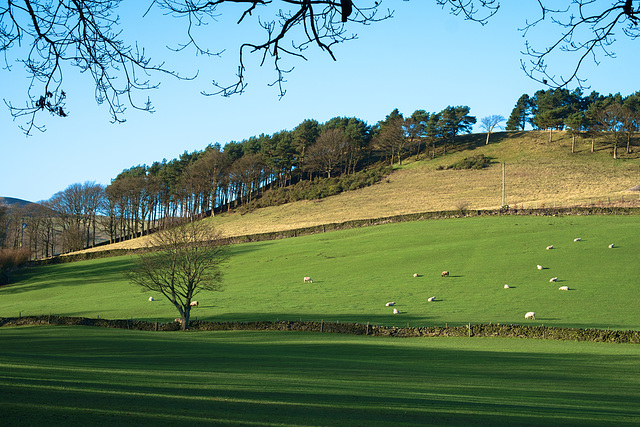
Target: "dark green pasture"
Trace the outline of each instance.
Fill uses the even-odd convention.
[[[193,319],[217,321],[293,320],[366,323],[401,326],[460,325],[470,323],[525,323],[535,325],[626,330],[640,328],[640,216],[564,216],[558,217],[504,216],[410,222],[347,230],[281,240],[234,245],[230,262],[226,266],[223,292],[197,294],[200,307],[192,311]],[[0,289],[0,316],[37,315],[49,314],[75,316],[170,321],[178,315],[174,307],[160,295],[142,292],[126,281],[121,272],[131,265],[131,256],[32,268],[14,276],[15,283]],[[536,320],[525,321],[524,314],[529,311],[536,312]],[[397,316],[385,304],[392,301],[400,312]],[[303,283],[304,276],[310,276],[314,283]],[[451,272],[449,277],[440,277],[443,270]],[[569,286],[569,291],[558,291],[559,286]],[[551,277],[558,277],[558,282],[550,282]],[[148,302],[150,295],[157,301]],[[554,250],[544,249],[553,244]]]
[[[634,345],[493,338],[381,338],[312,333],[254,332],[142,332],[84,327],[21,327],[0,329],[0,422],[3,426],[186,425],[329,426],[476,425],[510,426],[591,425],[639,426],[640,422],[640,350]]]

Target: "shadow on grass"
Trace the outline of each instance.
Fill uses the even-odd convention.
[[[292,334],[251,332],[162,334],[76,328],[38,328],[27,330],[0,331],[6,349],[0,356],[0,364],[15,366],[0,377],[3,394],[1,405],[4,425],[167,425],[236,423],[245,424],[259,423],[297,425],[548,425],[633,425],[640,415],[640,358],[592,351],[579,354],[557,343],[553,350],[535,351],[537,341],[528,341],[525,346],[509,347],[506,341],[451,345],[451,341],[437,340],[425,347],[411,344],[419,341],[327,336],[316,334]]]
[[[2,288],[3,293],[14,294],[55,287],[80,286],[89,283],[108,283],[122,280],[124,271],[133,265],[131,257],[115,257],[104,259],[26,268],[12,275],[12,283]]]

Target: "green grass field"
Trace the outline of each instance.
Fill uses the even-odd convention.
[[[289,320],[356,322],[398,326],[460,325],[470,323],[525,323],[524,312],[536,311],[536,321],[525,321],[535,325],[616,329],[640,329],[640,311],[638,307],[640,267],[639,259],[640,216],[544,217],[508,216],[412,222],[349,230],[276,241],[237,245],[227,266],[223,292],[199,294],[200,307],[192,311],[196,319],[219,321]],[[59,315],[168,321],[178,315],[173,306],[159,295],[143,293],[124,279],[120,272],[131,264],[130,256],[34,268],[15,276],[16,283],[0,289],[0,316],[36,315],[49,314]],[[397,316],[384,304],[394,300],[401,313]],[[303,283],[303,276],[312,276],[313,284]],[[450,270],[451,277],[439,277],[443,270]],[[569,286],[570,291],[558,291],[559,286]],[[548,282],[551,277],[559,277],[557,284]],[[426,302],[431,295],[436,297],[436,302]],[[546,268],[540,271],[535,268],[538,263]],[[582,242],[573,242],[574,237],[582,237]],[[157,301],[149,302],[148,296],[154,296]],[[554,245],[556,249],[546,250],[547,245]]]
[[[496,338],[382,338],[315,333],[241,332],[146,332],[82,327],[0,327],[0,418],[2,425],[180,425],[191,424],[272,425],[638,425],[640,421],[640,352],[637,345]],[[224,292],[198,294],[200,305],[192,315],[201,320],[223,321],[276,320],[314,320],[419,326],[476,323],[524,323],[532,325],[640,329],[638,251],[640,216],[545,217],[511,216],[401,223],[234,246],[226,269]],[[14,284],[0,288],[0,316],[59,315],[169,321],[178,314],[161,296],[142,292],[124,279],[121,271],[131,265],[131,256],[30,268],[14,276]],[[402,314],[393,315],[386,301],[395,301]],[[524,321],[525,311],[537,311],[536,321]],[[303,276],[312,276],[313,284],[303,283]],[[451,277],[439,277],[442,270],[450,270]],[[557,290],[562,284],[571,287],[569,292]]]
[[[314,333],[240,332],[161,333],[77,327],[22,327],[0,329],[0,414],[3,426],[42,425],[225,425],[395,425],[605,425],[632,426],[640,424],[640,353],[635,345],[492,338],[462,338],[400,339],[346,336]]]

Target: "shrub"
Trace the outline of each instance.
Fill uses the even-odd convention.
[[[319,199],[339,194],[345,191],[351,191],[370,186],[380,181],[390,174],[393,169],[389,166],[380,166],[365,170],[353,174],[344,174],[340,177],[326,178],[316,178],[311,181],[302,181],[290,186],[268,190],[261,197],[238,209],[240,213],[248,212],[261,207],[276,206],[301,200],[312,200]]]
[[[489,165],[491,162],[490,158],[486,157],[482,154],[471,157],[467,157],[453,164],[446,167],[440,166],[437,170],[450,169],[458,170],[469,169],[481,169]]]
[[[8,284],[9,282],[11,270],[12,271],[28,262],[31,256],[30,250],[26,248],[22,248],[18,249],[4,249],[0,250],[0,285]]]

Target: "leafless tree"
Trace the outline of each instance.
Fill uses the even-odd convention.
[[[4,57],[4,70],[11,70],[17,63],[24,67],[31,82],[24,106],[5,100],[13,116],[25,118],[24,131],[28,134],[41,127],[36,121],[37,114],[45,111],[59,117],[67,117],[65,84],[70,70],[74,68],[91,76],[95,85],[95,100],[107,105],[113,122],[122,122],[126,106],[147,111],[154,110],[149,100],[139,94],[158,86],[157,76],[165,74],[188,79],[196,76],[185,76],[165,65],[163,61],[153,62],[146,56],[144,46],[125,39],[117,12],[122,0],[11,0],[0,7],[0,52]],[[350,30],[354,24],[366,25],[392,17],[392,11],[384,8],[382,0],[147,0],[148,11],[158,8],[168,18],[184,23],[184,38],[171,48],[176,51],[191,51],[204,56],[218,57],[224,50],[224,46],[210,46],[204,41],[207,37],[206,26],[225,18],[256,25],[264,31],[264,36],[257,40],[239,42],[237,75],[229,82],[213,81],[214,90],[202,93],[228,96],[244,92],[247,86],[246,58],[252,54],[257,55],[261,65],[272,61],[276,73],[272,84],[283,97],[285,78],[293,69],[287,60],[306,60],[306,50],[314,46],[336,60],[335,45],[357,38]],[[615,57],[612,47],[618,34],[634,40],[640,36],[640,5],[632,0],[613,0],[609,3],[590,0],[574,0],[559,8],[551,0],[538,0],[539,11],[536,16],[523,18],[521,29],[527,40],[522,68],[532,79],[553,87],[562,87],[576,81],[582,88],[585,81],[578,74],[586,58],[591,58],[597,62],[603,57]],[[436,4],[453,14],[484,25],[500,10],[499,0],[435,0]],[[547,67],[556,53],[575,56],[572,72],[558,75]],[[542,48],[528,41],[539,28],[544,34]],[[163,24],[154,26],[162,32]],[[549,33],[554,38],[547,43]]]
[[[490,135],[496,126],[497,126],[506,119],[501,115],[491,115],[481,119],[481,127],[487,131],[487,137],[485,142],[488,146]]]
[[[393,117],[389,116],[381,123],[379,132],[374,136],[374,145],[380,150],[386,153],[390,154],[391,162],[392,166],[396,157],[400,165],[402,165],[402,157],[413,142],[413,138],[407,138],[407,131],[409,128],[401,114]]]
[[[307,149],[307,164],[312,170],[319,171],[326,173],[329,179],[332,173],[344,159],[344,154],[347,147],[347,139],[343,129],[339,128],[325,129],[319,136],[314,144]]]
[[[0,7],[0,53],[4,54],[5,70],[11,70],[14,60],[23,66],[31,81],[25,106],[4,100],[14,117],[26,117],[25,133],[30,134],[34,129],[44,129],[36,121],[37,114],[44,111],[59,117],[67,117],[65,84],[70,67],[91,75],[95,85],[95,99],[100,104],[106,104],[113,122],[124,122],[123,114],[127,106],[146,111],[154,111],[148,98],[139,99],[139,92],[159,87],[151,78],[158,73],[189,79],[196,76],[183,76],[166,66],[163,61],[153,62],[146,56],[144,47],[124,39],[117,11],[123,0],[33,0],[11,1]],[[185,24],[185,38],[182,43],[176,41],[175,51],[192,50],[198,55],[218,56],[225,48],[216,46],[214,52],[199,39],[197,29],[220,20],[220,6],[226,6],[224,16],[233,15],[239,24],[257,17],[257,23],[266,33],[262,40],[242,43],[239,50],[239,65],[235,83],[223,84],[214,81],[214,92],[226,96],[244,91],[246,87],[245,59],[248,52],[260,54],[262,65],[270,58],[275,66],[276,78],[273,84],[277,86],[281,97],[285,92],[283,85],[285,75],[292,70],[282,65],[283,57],[305,58],[305,50],[314,45],[336,59],[333,51],[334,45],[357,38],[347,30],[347,24],[367,24],[391,17],[391,10],[378,14],[382,9],[381,0],[328,0],[147,0],[148,12],[153,8],[159,8],[168,18],[176,18]],[[156,25],[157,31],[162,31],[163,25]]]
[[[217,291],[221,289],[222,275],[221,266],[228,257],[228,246],[226,240],[218,237],[204,221],[186,221],[152,235],[150,243],[137,257],[134,267],[126,273],[128,279],[145,290],[160,293],[171,302],[180,314],[182,331],[188,329],[192,305],[200,291]]]
[[[549,1],[539,0],[540,14],[536,19],[527,21],[522,30],[526,38],[537,27],[545,27],[541,30],[548,34],[551,30],[545,24],[555,26],[558,31],[550,44],[542,48],[535,48],[530,42],[526,42],[526,54],[530,59],[521,61],[522,68],[528,76],[537,81],[556,88],[565,87],[572,82],[584,89],[586,80],[578,75],[585,60],[590,58],[598,64],[601,57],[615,57],[615,53],[612,49],[617,34],[621,33],[631,39],[640,37],[640,6],[634,7],[632,0],[618,0],[610,2],[598,2],[594,0],[572,0],[568,5],[548,7]],[[547,68],[552,56],[557,53],[574,56],[573,67],[566,75],[558,75]]]
[[[624,129],[624,114],[623,107],[618,103],[612,103],[607,107],[599,111],[596,117],[600,128],[611,136],[613,140],[613,158],[618,159],[618,145]]]

